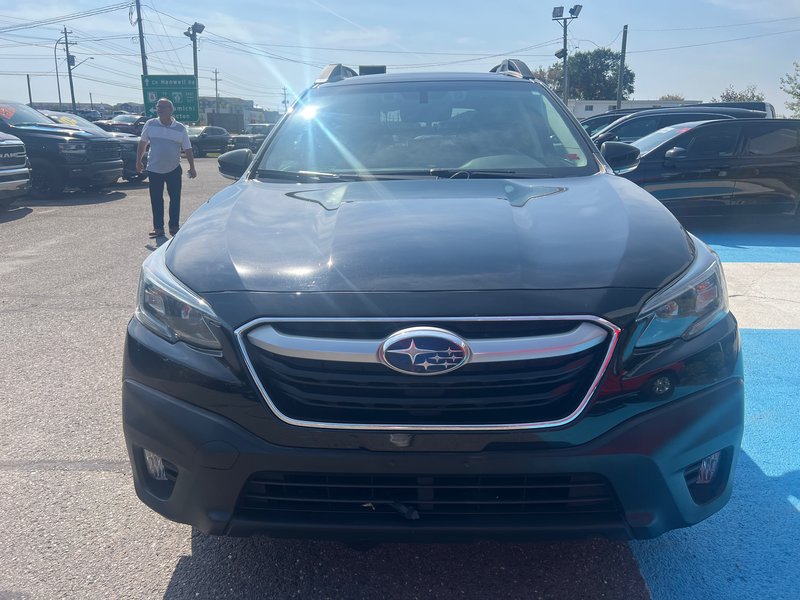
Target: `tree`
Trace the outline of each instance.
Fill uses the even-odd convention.
[[[800,62],[794,62],[794,74],[788,73],[780,79],[781,86],[781,90],[788,94],[793,99],[784,104],[792,112],[794,117],[800,118]]]
[[[569,97],[573,99],[586,100],[611,100],[616,98],[619,63],[621,54],[605,48],[599,48],[592,51],[575,53],[568,57],[569,87]],[[557,62],[546,69],[540,67],[533,73],[549,85],[557,94],[561,95],[563,83],[563,66],[561,62]],[[626,99],[633,93],[635,74],[626,64],[623,75],[622,97]]]
[[[729,85],[721,94],[719,100],[712,97],[711,102],[763,102],[765,98],[764,94],[757,91],[757,85],[748,85],[743,91],[736,91],[733,85]]]
[[[681,94],[677,93],[668,93],[670,94],[665,94],[659,97],[658,100],[663,101],[684,101],[685,97]]]

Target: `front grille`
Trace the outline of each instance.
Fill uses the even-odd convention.
[[[88,149],[88,156],[90,161],[95,162],[118,160],[121,156],[121,146],[119,142],[115,141],[90,142]]]
[[[470,363],[456,370],[432,377],[420,377],[395,371],[382,364],[300,358],[276,354],[255,345],[243,335],[243,344],[256,375],[270,400],[281,414],[295,420],[319,423],[421,425],[487,425],[549,423],[571,416],[585,399],[604,363],[611,338],[589,349],[564,356],[500,362]],[[575,328],[576,321],[550,321],[494,322],[470,321],[466,322],[424,322],[424,326],[440,326],[467,339],[497,339],[555,334]],[[408,325],[401,323],[313,323],[317,336],[327,338],[380,339]],[[301,334],[308,323],[276,323],[275,328],[286,334]]]
[[[16,144],[14,145],[8,145],[2,144],[0,147],[0,167],[20,167],[26,165],[26,157],[25,146]]]
[[[242,490],[236,512],[238,517],[255,520],[267,520],[285,517],[348,519],[366,523],[384,520],[388,517],[417,521],[421,524],[455,522],[479,525],[504,519],[521,525],[543,519],[548,522],[557,517],[589,517],[608,520],[619,515],[619,507],[609,483],[601,476],[594,474],[432,476],[375,474],[371,475],[295,474],[262,472],[252,476]]]

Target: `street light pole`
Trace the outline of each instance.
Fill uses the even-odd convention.
[[[70,54],[69,50],[69,46],[68,33],[66,26],[64,28],[64,35],[66,52],[67,56],[67,61],[68,73],[70,88],[71,95],[72,113],[76,112],[76,103],[75,98],[73,81],[72,74],[72,63],[74,59]]]
[[[61,93],[60,86],[60,81],[58,71],[57,51],[57,47],[63,37],[63,36],[59,37],[54,46],[54,59],[56,74],[57,87],[58,91],[59,111],[63,110]]]
[[[197,34],[202,33],[206,27],[203,24],[196,22],[188,28],[183,34],[191,39],[193,48],[193,54],[194,74],[197,81],[198,78],[197,44]]]
[[[562,96],[564,104],[568,104],[568,64],[567,33],[568,25],[570,21],[578,17],[582,9],[582,5],[576,3],[569,11],[569,16],[564,16],[564,7],[562,6],[553,8],[552,16],[552,20],[556,21],[560,21],[563,29],[563,42],[562,49],[556,53],[556,57],[563,59],[563,85]]]

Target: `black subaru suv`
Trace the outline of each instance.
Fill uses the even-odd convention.
[[[123,424],[137,495],[157,513],[212,534],[330,537],[364,541],[593,536],[648,538],[699,522],[724,507],[730,496],[743,428],[743,376],[737,322],[730,312],[720,259],[703,243],[688,233],[655,198],[610,170],[636,162],[638,149],[610,142],[599,152],[568,110],[520,61],[508,60],[489,73],[365,75],[337,64],[326,69],[254,156],[245,148],[219,158],[221,172],[239,180],[196,211],[172,240],[155,251],[142,266],[136,312],[127,329],[122,388]]]
[[[112,138],[83,131],[73,126],[55,123],[42,113],[21,103],[0,101],[0,131],[16,136],[24,142],[31,165],[33,191],[42,194],[56,194],[68,186],[86,189],[99,188],[116,182],[123,173],[120,144]]]

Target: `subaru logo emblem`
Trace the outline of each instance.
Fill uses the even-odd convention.
[[[412,375],[436,375],[452,371],[466,364],[470,357],[470,349],[466,342],[457,335],[442,329],[430,327],[414,327],[399,331],[385,340],[379,349],[378,354],[379,361],[393,370]]]

